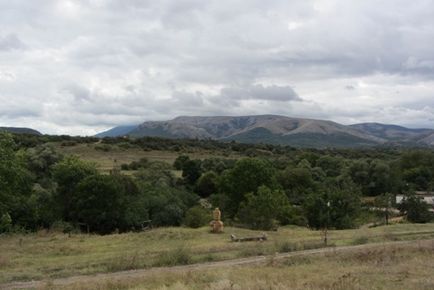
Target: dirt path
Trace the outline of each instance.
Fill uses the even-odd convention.
[[[16,282],[5,284],[0,284],[0,289],[31,289],[43,287],[47,285],[54,286],[64,286],[76,283],[91,282],[106,280],[119,280],[133,278],[143,278],[155,274],[165,272],[167,273],[181,271],[191,271],[215,268],[236,266],[259,263],[263,263],[269,259],[283,259],[292,257],[332,253],[382,247],[402,245],[412,245],[419,246],[434,245],[434,238],[427,240],[419,240],[375,243],[351,246],[343,246],[308,250],[285,253],[280,253],[270,256],[258,256],[221,261],[169,267],[158,267],[147,269],[133,270],[91,275],[83,275],[64,278],[36,281],[20,282]]]

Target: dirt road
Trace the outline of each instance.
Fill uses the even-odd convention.
[[[428,240],[419,240],[377,243],[349,246],[332,247],[286,253],[277,253],[271,256],[259,256],[214,262],[203,263],[170,267],[159,267],[147,269],[134,270],[88,275],[75,276],[64,278],[38,281],[16,282],[5,284],[0,284],[0,289],[31,289],[43,287],[47,285],[56,286],[60,287],[76,283],[103,281],[104,280],[120,280],[132,278],[141,278],[158,273],[167,272],[167,273],[179,271],[190,271],[224,267],[229,267],[266,262],[269,259],[283,259],[298,256],[302,256],[334,253],[339,252],[359,250],[382,247],[404,245],[412,245],[419,246],[434,245],[434,239]]]

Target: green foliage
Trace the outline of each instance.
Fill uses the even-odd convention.
[[[49,171],[52,166],[64,157],[56,151],[53,146],[48,145],[44,143],[43,145],[39,145],[33,148],[29,148],[26,153],[27,165],[30,170],[37,175],[38,178],[49,177]]]
[[[120,185],[113,177],[104,175],[90,175],[81,181],[78,185],[71,202],[71,217],[74,222],[87,224],[91,231],[97,231],[101,233],[109,233],[119,227],[122,216],[126,209],[122,197],[124,193]]]
[[[211,171],[204,174],[197,180],[196,187],[196,191],[201,197],[206,198],[210,196],[212,194],[217,193],[218,187],[218,176],[216,173]]]
[[[186,213],[183,224],[188,227],[194,228],[198,228],[208,224],[212,219],[212,215],[210,211],[206,209],[201,206],[195,206],[191,208],[186,212]]]
[[[359,209],[359,194],[378,197],[375,206],[384,208],[379,202],[385,192],[402,193],[411,189],[424,191],[434,189],[434,152],[428,149],[412,150],[392,148],[358,149],[295,149],[290,147],[265,144],[243,144],[235,142],[219,142],[211,140],[178,140],[147,137],[134,139],[124,138],[105,138],[101,140],[90,137],[11,135],[0,133],[0,217],[9,215],[11,229],[35,230],[41,227],[48,228],[57,221],[65,222],[74,226],[86,224],[91,226],[92,231],[104,233],[117,229],[123,231],[139,229],[144,221],[152,220],[153,226],[182,225],[198,226],[208,221],[195,206],[200,196],[215,206],[222,208],[226,221],[236,221],[236,217],[251,228],[271,228],[278,224],[295,224],[321,228],[326,225],[335,228],[354,227]],[[108,176],[99,175],[96,165],[68,155],[65,159],[54,148],[62,144],[71,148],[62,148],[65,152],[74,151],[74,146],[100,154],[91,149],[117,148],[130,149],[177,151],[181,154],[172,164],[141,159],[121,166],[123,170],[136,170],[132,176],[128,177],[115,172]],[[410,200],[403,211],[407,213],[410,221],[424,221],[429,220],[424,206]],[[214,151],[221,156],[236,158],[240,156],[259,156],[255,158],[228,159],[211,157],[200,160],[191,160],[185,152],[203,157]],[[183,179],[175,178],[174,168],[182,171]],[[79,152],[82,159],[86,159],[86,153]]]
[[[434,152],[426,150],[413,150],[403,154],[401,160],[401,168],[402,174],[404,181],[408,184],[407,188],[412,187],[418,190],[428,190],[433,189],[434,182]]]
[[[149,214],[149,219],[151,219],[154,226],[181,226],[186,210],[198,202],[198,196],[188,191],[172,187],[166,185],[154,186],[148,183],[140,182],[139,185],[140,197],[146,204],[146,208]]]
[[[220,191],[228,197],[228,202],[224,207],[228,214],[234,216],[238,210],[240,203],[245,200],[247,193],[256,193],[259,187],[263,185],[267,186],[270,188],[274,188],[278,185],[275,179],[275,171],[270,162],[263,160],[251,158],[245,158],[237,161],[233,168],[224,172],[221,177],[219,184]]]
[[[6,213],[0,216],[0,234],[2,233],[6,233],[11,231],[12,227],[12,220],[11,216],[7,213]]]
[[[177,170],[183,170],[184,166],[185,163],[191,159],[188,156],[184,155],[179,155],[174,162],[173,167]]]
[[[165,163],[156,161],[157,162],[150,162],[146,168],[140,168],[138,172],[134,176],[138,182],[148,184],[155,187],[162,187],[166,186],[171,187],[175,187],[176,179],[171,170],[169,165]]]
[[[122,170],[137,170],[142,168],[146,168],[150,166],[150,163],[148,159],[146,158],[142,158],[138,161],[134,161],[129,164],[122,164],[121,167]]]
[[[425,223],[430,222],[433,218],[433,214],[429,211],[430,207],[427,203],[420,198],[413,194],[405,198],[401,204],[400,209],[402,213],[407,215],[407,220],[411,222],[418,223]]]
[[[23,156],[20,151],[16,151],[16,145],[10,134],[0,132],[0,216],[8,215],[12,218],[13,223],[21,227],[28,228],[32,226],[28,222],[26,210],[28,205],[27,201],[31,193],[32,177],[25,167],[25,164]]]
[[[201,175],[202,173],[201,165],[201,161],[199,160],[188,160],[183,164],[182,169],[182,176],[188,185],[194,185]]]
[[[291,219],[291,207],[285,194],[285,193],[279,190],[272,190],[265,186],[260,186],[256,193],[250,193],[246,195],[246,200],[242,202],[238,214],[239,220],[244,224],[253,229],[258,229],[267,230],[276,229],[279,221]]]
[[[322,169],[328,177],[336,177],[341,174],[342,169],[344,165],[344,160],[341,158],[334,157],[329,155],[325,155],[321,157],[316,162],[317,166],[321,167]]]
[[[97,170],[95,165],[91,163],[80,160],[78,157],[73,156],[69,156],[53,166],[52,172],[54,180],[57,184],[57,190],[56,199],[63,217],[67,222],[72,220],[71,212],[72,214],[72,201],[77,199],[75,196],[79,183],[86,178],[92,176],[97,175]]]
[[[340,229],[351,228],[355,226],[355,220],[360,212],[360,198],[356,189],[351,187],[344,188],[331,188],[324,190],[319,193],[313,193],[309,195],[304,204],[306,216],[309,226],[316,229],[322,229],[326,227]]]
[[[88,176],[79,183],[71,205],[71,217],[74,222],[80,224],[85,224],[92,231],[105,234],[117,230],[123,231],[140,226],[141,222],[147,218],[147,213],[144,209],[142,214],[140,209],[133,207],[139,194],[138,189],[133,181],[129,177],[121,175],[101,175],[97,174]]]
[[[288,166],[285,170],[281,171],[277,174],[277,179],[279,183],[285,191],[292,204],[302,204],[307,194],[313,191],[316,187],[315,183],[312,176],[311,169],[306,166],[296,167]]]

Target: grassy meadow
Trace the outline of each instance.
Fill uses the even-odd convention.
[[[83,144],[77,144],[73,146],[61,146],[61,143],[51,143],[60,153],[67,155],[75,155],[85,160],[95,163],[102,172],[108,172],[114,168],[120,168],[121,164],[127,164],[141,159],[142,158],[146,158],[150,161],[158,161],[167,163],[171,165],[180,154],[187,155],[192,159],[219,158],[230,158],[237,159],[241,157],[233,152],[227,154],[223,154],[223,151],[209,151],[201,149],[192,150],[179,152],[166,150],[144,150],[137,147],[127,148],[123,148],[116,145],[108,145],[109,151],[100,150],[101,146],[97,143]],[[127,171],[123,171],[123,173],[131,173]]]
[[[139,278],[116,279],[87,283],[75,283],[64,288],[66,289],[126,289],[193,290],[203,290],[248,289],[252,290],[267,289],[278,289],[311,290],[315,289],[328,290],[389,289],[397,290],[420,289],[434,289],[434,281],[432,271],[434,264],[434,244],[404,245],[384,247],[373,247],[368,249],[309,256],[297,256],[279,260],[268,259],[264,264],[201,270],[195,271],[183,270],[167,273],[161,272]],[[54,289],[48,283],[45,289]]]
[[[224,234],[210,234],[208,228],[192,229],[178,227],[176,228],[159,228],[145,232],[107,235],[103,236],[97,235],[74,234],[70,236],[66,234],[41,231],[37,233],[24,235],[5,235],[0,237],[0,283],[67,277],[75,275],[100,273],[163,266],[169,266],[222,260],[259,255],[269,255],[279,252],[287,252],[322,247],[322,237],[321,232],[299,227],[283,227],[276,231],[267,232],[269,239],[264,242],[254,242],[236,243],[230,242],[230,233],[239,236],[256,236],[262,232],[243,229],[227,227]],[[350,230],[329,231],[329,243],[335,245],[354,245],[374,242],[419,239],[426,239],[434,237],[434,224],[398,224],[394,225]],[[245,269],[236,271],[248,271]]]

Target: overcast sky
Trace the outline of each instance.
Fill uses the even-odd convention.
[[[0,126],[22,126],[35,128],[45,133],[92,134],[116,125],[141,123],[146,120],[165,120],[180,115],[225,115],[278,114],[297,117],[328,119],[346,124],[371,121],[418,127],[434,128],[434,1],[382,0],[299,0],[98,0],[0,0]]]

